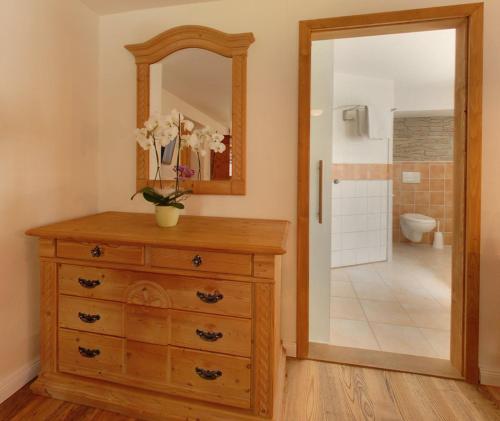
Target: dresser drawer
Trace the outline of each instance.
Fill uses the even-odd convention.
[[[58,272],[59,284],[59,292],[63,294],[117,301],[123,301],[125,291],[130,283],[134,280],[132,272],[90,267],[61,264]]]
[[[172,308],[182,310],[245,317],[251,317],[252,305],[252,285],[248,283],[244,283],[227,281],[218,281],[200,278],[198,279],[190,279],[183,282],[170,282],[168,288],[172,298]]]
[[[105,301],[60,295],[59,302],[59,325],[60,327],[73,329],[90,332],[100,333],[117,336],[123,336],[123,304]]]
[[[246,407],[250,407],[251,364],[250,359],[239,357],[233,357],[193,350],[171,347],[170,376],[171,385],[192,391],[192,397],[200,393],[207,393],[213,396],[212,402]]]
[[[208,316],[203,314],[172,310],[170,311],[171,329],[171,344],[183,347],[222,353],[249,357],[251,354],[251,320],[220,316]]]
[[[59,329],[59,337],[58,341],[59,345],[58,353],[59,371],[95,377],[118,375],[123,374],[124,364],[123,362],[125,341],[123,339],[106,336],[63,329]]]
[[[159,345],[148,344],[102,335],[59,329],[59,337],[58,368],[62,372],[105,380],[146,389],[160,391],[202,400],[246,408],[250,408],[251,362],[248,358],[230,356]]]
[[[163,248],[151,248],[151,266],[189,270],[244,275],[252,275],[252,255],[187,250],[182,250]]]
[[[57,240],[57,256],[65,258],[118,263],[140,265],[144,264],[144,246],[107,244]]]
[[[244,317],[251,317],[252,301],[252,284],[244,282],[223,281],[201,278],[193,278],[149,273],[87,267],[71,265],[61,265],[59,271],[59,289],[62,294],[124,302],[141,305],[208,313]]]

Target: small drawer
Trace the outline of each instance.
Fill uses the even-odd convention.
[[[79,259],[91,261],[98,261],[139,265],[144,265],[144,249],[142,246],[128,245],[105,244],[58,240],[57,243],[57,256],[72,259]]]
[[[227,356],[199,351],[195,351],[181,348],[171,347],[170,377],[172,386],[192,391],[194,397],[197,392],[213,396],[213,402],[249,408],[250,406],[251,362],[247,358]]]
[[[59,329],[59,348],[58,352],[59,370],[63,372],[93,377],[101,377],[105,378],[114,375],[121,375],[123,371],[124,343],[123,339],[100,335],[80,332],[62,329]]]
[[[176,346],[249,357],[251,354],[251,320],[220,316],[209,316],[207,315],[173,310],[170,312],[171,328],[171,344]]]
[[[182,250],[163,248],[153,248],[151,250],[151,266],[178,269],[220,273],[244,275],[252,275],[252,255],[187,250]]]
[[[123,295],[130,282],[133,281],[134,272],[121,271],[109,269],[80,266],[62,264],[59,269],[58,273],[59,283],[59,290],[61,294],[75,295],[84,297],[118,301],[123,301]]]
[[[216,314],[244,317],[251,317],[252,301],[252,285],[249,283],[225,281],[220,281],[198,278],[200,279],[188,279],[185,281],[171,282],[169,286],[169,291],[172,297],[172,307],[176,309]]]
[[[59,308],[59,326],[63,328],[75,329],[83,331],[99,333],[117,336],[123,336],[123,304],[111,302],[60,295]]]

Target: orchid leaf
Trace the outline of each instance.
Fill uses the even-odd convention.
[[[171,206],[180,209],[184,209],[184,205],[178,202],[176,200],[185,195],[192,193],[192,190],[175,191],[165,196],[159,193],[152,187],[147,186],[136,192],[131,198],[131,200],[135,198],[135,195],[142,194],[145,200],[159,206]]]

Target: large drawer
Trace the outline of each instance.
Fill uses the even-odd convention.
[[[168,346],[149,344],[101,335],[59,329],[59,370],[63,372],[95,378],[147,389],[160,391],[177,395],[246,408],[250,408],[251,362],[248,358],[229,356]]]
[[[59,290],[63,294],[102,299],[163,308],[171,308],[190,311],[244,317],[250,317],[252,306],[252,284],[244,282],[225,281],[201,278],[194,278],[166,275],[69,265],[61,265],[59,269]]]
[[[222,273],[244,275],[252,275],[252,255],[215,252],[184,250],[151,247],[151,265],[155,267],[160,267],[208,272]]]
[[[100,377],[104,375],[108,377],[115,376],[121,376],[124,371],[124,358],[125,340],[109,336],[59,329],[58,348],[58,353],[59,371],[95,377]]]
[[[124,336],[123,304],[107,301],[88,299],[84,298],[61,295],[59,301],[59,325],[60,327],[118,336]]]
[[[170,311],[171,329],[171,344],[183,347],[222,353],[249,357],[251,354],[251,320],[245,319],[221,316],[208,316],[204,314],[173,310]]]
[[[214,396],[213,403],[224,403],[233,404],[238,401],[250,403],[251,379],[251,361],[246,358],[226,356],[204,352],[172,347],[171,352],[171,369],[170,376],[172,385],[191,391],[193,397],[199,392],[204,392]]]
[[[92,261],[98,261],[139,265],[144,265],[144,246],[113,244],[107,244],[57,240],[57,256],[65,258]]]

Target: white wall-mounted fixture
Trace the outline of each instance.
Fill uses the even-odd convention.
[[[402,174],[402,182],[405,183],[413,184],[417,184],[421,182],[421,173],[419,172],[409,172],[403,171]]]

